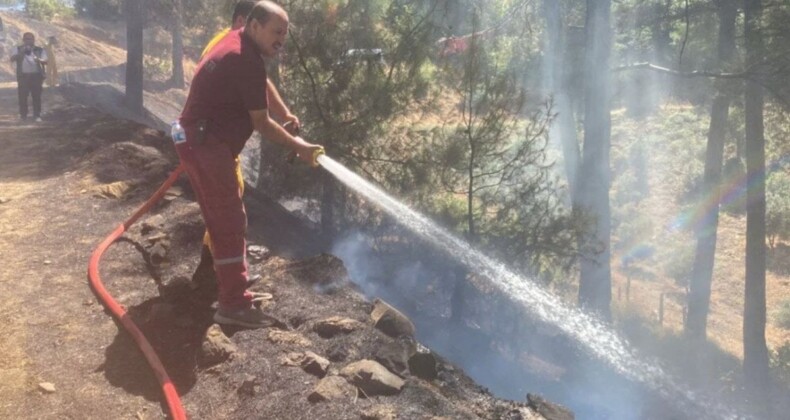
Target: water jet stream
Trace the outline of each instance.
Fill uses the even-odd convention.
[[[317,158],[320,165],[347,186],[363,196],[395,218],[398,222],[463,263],[472,271],[487,278],[490,282],[542,320],[555,326],[573,338],[594,356],[606,362],[616,371],[625,377],[643,384],[655,391],[665,399],[681,405],[689,414],[694,413],[694,418],[725,418],[732,419],[745,417],[678,382],[661,368],[658,361],[644,361],[630,345],[602,322],[576,308],[565,304],[557,297],[534,282],[509,270],[504,264],[473,249],[470,245],[397,200],[326,155],[322,155]]]

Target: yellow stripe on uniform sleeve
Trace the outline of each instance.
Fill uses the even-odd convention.
[[[228,28],[216,34],[208,43],[203,50],[200,57],[202,59],[220,40],[226,35],[230,32],[230,28]]]

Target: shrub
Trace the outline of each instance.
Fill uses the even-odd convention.
[[[774,323],[778,326],[785,329],[790,329],[790,300],[785,300],[780,303],[778,308],[774,316]]]
[[[57,16],[70,16],[74,14],[74,10],[61,1],[59,0],[28,0],[26,3],[26,13],[31,17],[38,20],[50,20]]]
[[[114,20],[122,18],[122,0],[75,0],[74,2],[75,8],[80,14],[91,18],[105,20]]]
[[[669,246],[665,248],[664,256],[661,260],[665,261],[663,265],[663,271],[668,277],[673,278],[678,285],[683,286],[688,286],[693,268],[695,253],[695,242],[692,240],[685,240],[678,238],[675,242],[674,246]]]
[[[767,206],[766,223],[766,233],[769,244],[771,248],[775,248],[778,240],[785,240],[790,238],[790,176],[784,171],[777,171],[770,174],[766,182],[766,202]]]
[[[169,78],[172,73],[172,60],[168,57],[160,57],[149,55],[144,55],[144,76],[146,80],[165,80]]]
[[[777,376],[780,380],[787,384],[790,384],[790,342],[786,342],[781,347],[770,351],[770,361],[771,369]]]

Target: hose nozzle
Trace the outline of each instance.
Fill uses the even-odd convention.
[[[325,155],[325,149],[322,147],[319,148],[314,150],[313,153],[312,158],[312,162],[311,166],[314,167],[318,167],[319,165],[318,158],[323,155]]]

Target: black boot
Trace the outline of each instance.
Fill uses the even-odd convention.
[[[204,244],[201,251],[201,258],[198,266],[192,276],[192,289],[205,289],[215,291],[218,285],[217,280],[216,273],[213,266],[213,257],[209,248],[209,247]],[[261,277],[260,275],[256,275],[247,280],[246,288],[249,288],[259,281]]]

